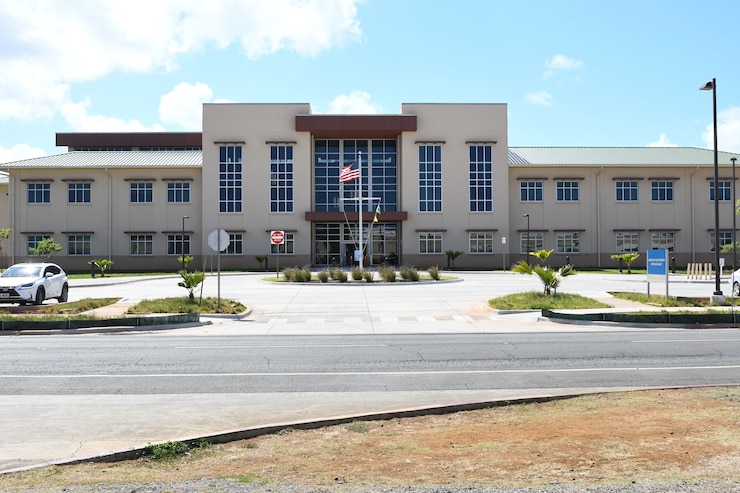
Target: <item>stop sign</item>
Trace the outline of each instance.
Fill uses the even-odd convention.
[[[271,237],[270,235],[271,244],[275,244],[279,245],[283,243],[284,241],[284,231],[271,231]]]

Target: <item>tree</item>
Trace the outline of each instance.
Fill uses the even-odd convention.
[[[5,239],[9,237],[13,229],[9,228],[1,228],[0,231],[0,240]],[[0,255],[2,251],[2,244],[0,241]]]
[[[544,294],[548,296],[555,294],[563,278],[576,273],[575,269],[571,265],[567,265],[558,269],[553,269],[545,265],[532,266],[523,260],[513,266],[512,270],[515,272],[530,275],[536,275],[544,285]],[[550,255],[553,253],[553,250],[540,250],[536,252],[530,252],[529,254],[539,259],[541,264],[545,264]]]
[[[62,249],[61,245],[57,243],[51,238],[47,237],[40,241],[35,248],[29,248],[29,253],[32,255],[45,256],[47,260],[51,258],[51,257]]]
[[[631,265],[639,258],[640,254],[638,253],[625,253],[621,254],[615,254],[610,257],[615,260],[620,260],[620,272],[622,272],[621,263],[622,262],[626,263],[628,270],[628,274],[631,274]]]
[[[454,260],[458,257],[462,255],[463,253],[462,251],[448,250],[445,253],[447,257],[448,261],[448,270],[452,266],[454,266]]]
[[[178,286],[182,287],[188,290],[189,298],[189,303],[194,303],[194,291],[200,283],[204,281],[205,277],[205,273],[200,271],[188,272],[184,270],[180,270],[179,273],[183,279],[182,281],[178,282]]]
[[[267,270],[267,262],[268,256],[266,255],[258,255],[256,256],[255,257],[255,261],[256,259],[261,266],[264,262],[264,270]]]
[[[88,262],[93,268],[93,269],[97,268],[99,270],[101,277],[104,277],[106,271],[112,266],[114,262],[108,259],[99,259]],[[95,277],[94,269],[93,271],[93,277]]]

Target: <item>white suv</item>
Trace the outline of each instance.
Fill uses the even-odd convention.
[[[56,299],[60,302],[66,302],[68,298],[68,277],[61,267],[52,263],[22,263],[11,266],[0,275],[0,303],[18,303],[23,304],[32,303],[40,305],[47,299]]]

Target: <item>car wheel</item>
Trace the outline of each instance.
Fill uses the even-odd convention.
[[[57,299],[59,303],[66,303],[68,300],[68,291],[69,289],[67,284],[64,284],[60,295]]]
[[[733,293],[734,297],[740,297],[740,282],[735,282],[733,285]]]
[[[34,300],[34,304],[39,305],[43,304],[43,302],[45,298],[45,290],[42,286],[37,289],[36,295]]]

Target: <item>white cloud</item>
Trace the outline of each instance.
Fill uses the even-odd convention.
[[[718,127],[717,137],[718,143],[718,148],[720,151],[733,152],[740,152],[740,108],[732,106],[728,109],[717,113]],[[707,148],[714,149],[714,143],[713,124],[709,124],[706,129],[702,134],[702,138]]]
[[[38,148],[34,148],[27,144],[18,144],[9,149],[0,147],[0,163],[4,163],[33,158],[46,156],[46,152]]]
[[[161,125],[147,126],[136,120],[132,120],[126,121],[122,119],[100,115],[92,115],[88,114],[88,109],[90,105],[90,101],[86,100],[82,103],[67,103],[63,105],[60,111],[62,115],[76,132],[161,132],[165,130]]]
[[[379,105],[375,104],[370,101],[371,97],[369,93],[362,91],[352,91],[350,94],[337,96],[330,104],[329,113],[332,114],[375,114],[382,113],[382,109]]]
[[[308,56],[359,38],[361,33],[357,17],[356,0],[215,0],[207,2],[196,0],[70,0],[63,2],[55,0],[0,1],[0,65],[4,68],[0,81],[0,120],[12,118],[29,119],[51,116],[70,100],[70,84],[99,79],[115,71],[136,72],[170,71],[176,69],[179,56],[200,51],[213,46],[223,49],[233,44],[240,44],[246,56],[252,59],[281,50],[289,50]]]
[[[560,54],[558,54],[544,62],[547,69],[543,75],[546,78],[551,76],[556,72],[570,71],[578,69],[583,65],[583,61],[571,58]]]
[[[538,92],[531,93],[526,96],[526,101],[531,104],[536,105],[546,106],[548,107],[552,106],[552,95],[546,91],[536,91]]]
[[[647,147],[677,147],[677,145],[670,142],[665,133],[661,133],[659,137],[658,141],[653,142],[648,144]]]
[[[164,123],[171,123],[179,126],[188,131],[200,131],[202,128],[202,105],[211,101],[213,97],[213,93],[211,89],[207,84],[201,83],[197,83],[193,85],[184,82],[179,84],[170,92],[162,96],[160,101],[159,110],[160,120]]]

